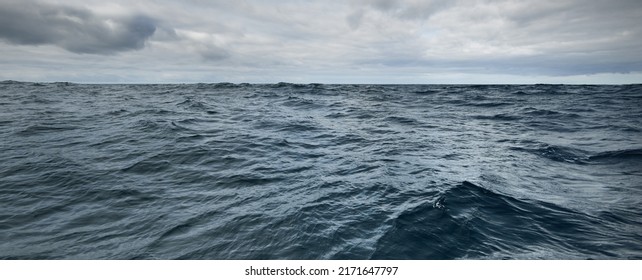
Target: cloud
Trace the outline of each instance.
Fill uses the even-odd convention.
[[[75,53],[104,54],[113,54],[118,52],[142,49],[147,39],[155,33],[156,27],[155,21],[149,17],[141,15],[110,17],[100,16],[86,9],[27,1],[13,1],[9,4],[3,4],[0,10],[0,38],[14,44],[29,45],[37,45],[50,44],[55,45]]]
[[[366,7],[381,12],[386,13],[396,18],[404,20],[424,20],[430,17],[434,14],[446,9],[456,4],[456,1],[450,0],[358,0],[352,2],[353,6],[362,7]]]
[[[216,61],[225,59],[229,57],[230,57],[230,53],[226,50],[222,48],[212,45],[208,46],[205,46],[201,51],[200,49],[199,54],[205,59],[211,61]]]
[[[128,76],[157,81],[161,77],[170,77],[175,81],[289,81],[346,82],[351,80],[384,82],[411,81],[421,83],[426,76],[457,77],[507,77],[514,75],[525,77],[559,77],[608,73],[642,73],[642,59],[638,53],[642,46],[642,7],[637,0],[606,1],[560,0],[486,0],[472,1],[450,0],[312,0],[308,1],[284,0],[207,1],[203,0],[139,0],[44,0],[12,1],[0,0],[0,62],[6,70],[4,76],[10,79],[21,79],[10,75],[15,69],[45,76],[52,72],[77,74],[93,67],[92,72],[117,76],[119,69]],[[77,57],[82,53],[112,54],[109,60],[96,56]],[[68,65],[63,71],[56,65]]]

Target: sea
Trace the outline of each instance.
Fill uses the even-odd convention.
[[[642,85],[473,85],[229,84],[103,84],[41,83],[0,81],[0,259],[318,259],[642,259]]]

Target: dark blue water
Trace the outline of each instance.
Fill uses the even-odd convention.
[[[95,85],[3,82],[0,87],[0,259],[462,259],[615,259],[642,258],[642,85],[610,86],[529,85],[519,86],[384,85],[208,84],[178,85]]]

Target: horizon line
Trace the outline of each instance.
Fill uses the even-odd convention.
[[[81,82],[59,81],[22,81],[9,79],[0,81],[0,84],[21,83],[31,83],[36,84],[40,83],[49,84],[66,84],[89,85],[187,85],[210,84],[221,84],[244,85],[277,85],[281,84],[286,85],[451,85],[474,86],[486,86],[525,85],[579,85],[597,86],[610,85],[642,85],[642,82],[636,83],[553,83],[472,83],[343,83],[305,82],[288,82],[284,81],[274,82]]]

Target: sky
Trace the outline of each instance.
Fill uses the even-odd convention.
[[[607,84],[642,83],[642,0],[508,0],[489,1],[427,0],[314,0],[306,1],[284,0],[209,1],[201,0],[115,0],[0,0],[0,80],[39,81],[64,81],[86,83],[158,83],[239,82],[262,83],[282,82],[303,83],[382,83],[391,84],[566,83]]]

